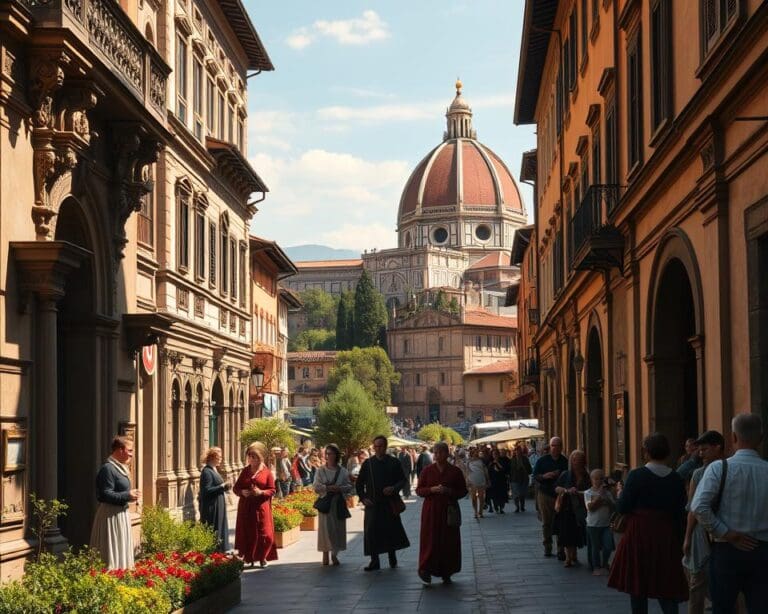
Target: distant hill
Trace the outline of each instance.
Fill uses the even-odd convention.
[[[321,245],[307,244],[309,245],[301,245],[285,247],[284,250],[291,260],[296,261],[319,260],[331,260],[354,259],[360,258],[360,251],[333,248]]]

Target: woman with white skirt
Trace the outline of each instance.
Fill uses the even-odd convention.
[[[112,441],[112,454],[98,472],[96,480],[97,499],[99,503],[91,532],[90,545],[99,552],[108,569],[131,569],[134,565],[134,552],[130,516],[128,504],[139,499],[141,492],[136,489],[131,489],[129,469],[127,465],[133,457],[133,441],[127,437],[117,436]]]
[[[352,486],[347,469],[339,464],[340,458],[340,450],[335,444],[329,444],[325,449],[325,464],[316,470],[313,488],[320,497],[331,497],[330,510],[326,513],[319,513],[318,532],[318,551],[323,552],[323,565],[329,565],[329,552],[332,563],[336,566],[340,564],[337,553],[342,550],[346,550],[346,518],[350,516],[346,506],[346,498],[352,491]]]

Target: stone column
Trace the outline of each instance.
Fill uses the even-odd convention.
[[[39,497],[50,500],[58,497],[58,482],[56,461],[58,457],[58,400],[57,303],[65,294],[66,279],[72,271],[79,268],[84,259],[92,255],[89,251],[69,243],[53,241],[35,241],[31,242],[12,242],[10,246],[12,258],[16,263],[19,288],[19,308],[26,313],[30,301],[35,297],[36,309],[33,327],[34,349],[33,385],[36,400],[30,422],[31,430],[30,437],[32,465],[30,490],[34,490]],[[44,537],[48,548],[56,552],[65,550],[66,542],[55,522]]]

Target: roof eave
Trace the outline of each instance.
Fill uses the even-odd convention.
[[[273,71],[274,67],[249,15],[241,0],[219,0],[219,4],[248,59],[247,69],[262,71]]]

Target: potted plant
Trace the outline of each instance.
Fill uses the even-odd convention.
[[[300,526],[302,519],[302,514],[294,508],[286,506],[280,503],[276,503],[273,507],[273,518],[275,534],[275,543],[277,548],[284,548],[298,540],[300,536]]]
[[[300,530],[305,531],[315,531],[318,527],[318,513],[314,506],[314,502],[317,496],[312,490],[302,490],[294,493],[283,499],[282,504],[299,512],[302,516],[302,520],[300,526]]]

